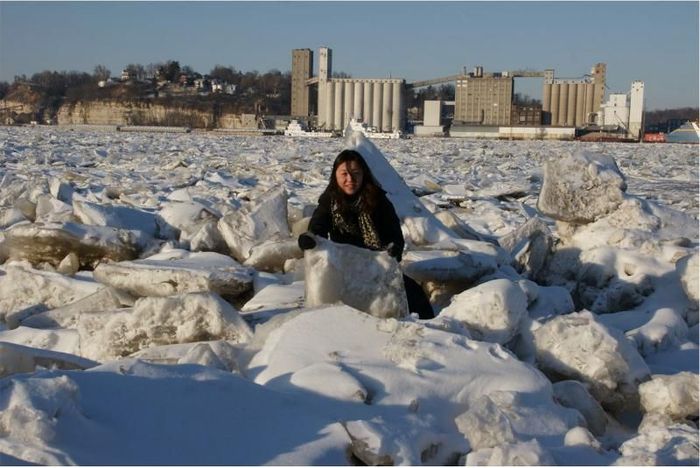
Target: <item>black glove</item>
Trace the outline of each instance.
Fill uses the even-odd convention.
[[[385,251],[398,262],[400,263],[402,258],[402,250],[399,250],[398,246],[396,246],[393,242],[391,243],[385,247]]]
[[[314,238],[308,233],[302,233],[298,239],[298,244],[301,250],[307,250],[315,248],[317,244]]]

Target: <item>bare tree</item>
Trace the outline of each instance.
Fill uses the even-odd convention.
[[[232,66],[226,67],[221,65],[217,65],[209,72],[209,76],[213,79],[217,79],[233,84],[239,84],[241,80],[241,73],[236,71]]]
[[[125,68],[130,75],[134,76],[137,81],[141,81],[145,79],[146,75],[145,68],[140,64],[130,64]]]
[[[149,63],[145,68],[146,73],[146,77],[149,79],[155,79],[158,72],[158,71],[163,64],[161,63]]]
[[[97,65],[94,69],[93,75],[97,81],[104,81],[109,79],[111,75],[111,72],[106,66],[102,65]]]

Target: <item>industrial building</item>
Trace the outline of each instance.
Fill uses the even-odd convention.
[[[291,115],[294,117],[308,116],[310,111],[309,107],[310,101],[310,91],[306,81],[312,78],[313,70],[313,52],[309,49],[296,49],[292,51],[292,67],[291,84],[292,88],[291,97]]]
[[[605,91],[606,64],[598,63],[591,69],[591,74],[582,78],[571,79],[554,77],[554,70],[545,70],[543,86],[543,116],[545,125],[569,127],[581,127],[587,124],[595,124],[602,105]]]
[[[328,130],[343,130],[352,118],[366,123],[378,131],[391,132],[404,129],[405,121],[404,93],[406,89],[445,83],[455,83],[455,103],[435,103],[425,107],[424,125],[416,126],[416,135],[437,135],[442,133],[442,123],[435,116],[441,114],[442,105],[454,105],[454,116],[450,130],[450,136],[486,135],[543,138],[573,138],[581,128],[607,130],[611,128],[623,128],[630,138],[641,139],[644,83],[636,80],[627,95],[611,95],[608,102],[604,103],[606,83],[606,63],[598,63],[592,67],[590,73],[578,78],[557,78],[553,69],[541,71],[520,70],[486,73],[480,65],[471,72],[435,79],[407,83],[402,79],[372,79],[332,78],[332,50],[323,46],[319,51],[319,72],[317,77],[313,77],[313,52],[309,49],[295,49],[292,53],[292,117],[312,119],[315,114],[316,128]],[[514,78],[543,78],[542,106],[531,103],[524,105],[514,102]],[[312,102],[315,93],[311,92],[315,85],[317,90],[315,110]]]
[[[332,78],[332,52],[330,48],[322,47],[319,51],[319,77],[312,77],[313,63],[313,52],[308,49],[296,49],[292,51],[292,115],[296,117],[310,117],[310,87],[317,84],[317,113],[316,126],[321,129],[330,130],[343,130],[353,118],[364,122],[382,132],[391,132],[403,129],[405,120],[404,113],[403,92],[406,82],[401,79],[378,79]]]
[[[643,117],[644,83],[641,81],[634,81],[631,86],[630,92],[625,94],[610,94],[607,102],[603,104],[602,108],[596,123],[604,131],[616,133],[624,133],[627,138],[638,140],[642,137]]]
[[[504,76],[500,73],[493,73],[483,74],[483,67],[476,67],[473,73],[462,76],[456,80],[455,99],[455,110],[454,121],[460,124],[471,125],[475,124],[484,125],[510,125],[513,89],[513,78],[509,76]]]

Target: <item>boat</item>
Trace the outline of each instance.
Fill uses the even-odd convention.
[[[344,137],[348,131],[354,131],[361,132],[366,138],[381,139],[397,139],[405,137],[403,133],[398,130],[391,132],[381,132],[376,129],[376,127],[368,126],[367,124],[352,118],[343,133]]]
[[[700,128],[697,122],[688,121],[675,130],[666,135],[666,143],[683,143],[696,144],[700,143]]]
[[[302,123],[297,120],[292,120],[287,127],[284,133],[285,136],[295,137],[316,138],[327,138],[335,136],[334,132],[326,132],[312,131],[307,129]]]
[[[665,143],[666,141],[666,135],[665,133],[657,132],[651,132],[649,133],[645,133],[642,141],[646,143]]]

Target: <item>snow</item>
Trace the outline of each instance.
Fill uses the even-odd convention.
[[[47,127],[4,127],[0,142],[0,464],[210,465],[491,464],[625,465],[698,463],[698,152],[693,146],[533,141],[473,141],[456,139],[368,140],[354,133],[345,140],[187,134],[94,132]],[[296,242],[328,180],[333,159],[346,146],[361,152],[397,210],[407,243],[401,265],[382,252],[371,252],[318,239],[318,247],[301,253]],[[438,317],[425,321],[407,313],[401,272],[417,280],[428,293]]]

